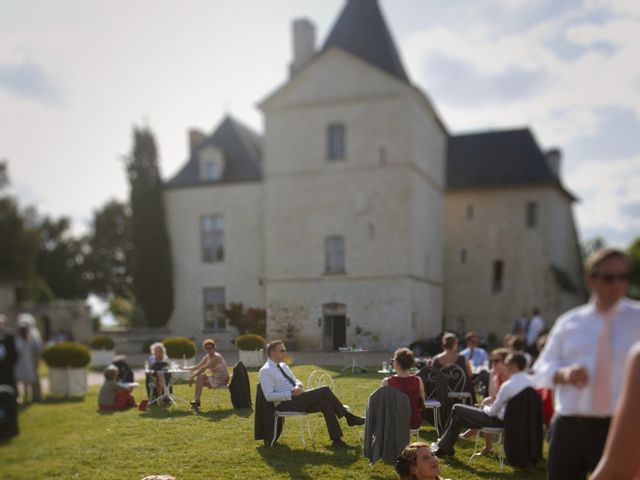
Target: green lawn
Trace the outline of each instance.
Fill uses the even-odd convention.
[[[313,415],[312,425],[317,423],[313,440],[307,439],[307,449],[303,449],[299,436],[297,419],[290,419],[283,435],[275,448],[265,447],[261,441],[253,441],[253,411],[233,409],[226,391],[204,392],[201,412],[191,411],[187,403],[179,402],[177,407],[156,407],[144,412],[133,409],[125,412],[103,413],[97,411],[97,387],[92,387],[84,399],[66,400],[47,398],[45,402],[22,407],[19,419],[20,435],[8,442],[0,443],[0,478],[4,480],[15,479],[138,479],[151,474],[172,474],[179,480],[202,479],[395,479],[393,467],[378,462],[371,467],[362,455],[361,440],[363,427],[349,427],[342,421],[346,442],[357,447],[344,451],[332,451],[321,415]],[[471,479],[545,479],[543,464],[532,470],[516,471],[507,466],[501,472],[497,458],[479,459],[470,466],[466,463],[474,445],[470,441],[459,441],[456,458],[441,461],[444,476],[454,480]],[[338,396],[358,414],[363,415],[369,394],[379,385],[381,378],[376,374],[343,374],[337,369],[328,369],[334,378]],[[174,394],[191,400],[194,391],[186,385],[177,385]],[[294,366],[294,373],[305,381],[314,366]],[[435,430],[424,425],[421,434],[423,441],[435,441]],[[253,397],[257,380],[257,372],[250,372]],[[137,402],[144,397],[143,387],[134,391]]]

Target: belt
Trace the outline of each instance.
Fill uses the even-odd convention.
[[[560,419],[572,423],[588,425],[597,425],[604,426],[609,425],[611,421],[611,417],[600,417],[578,416],[560,416]]]

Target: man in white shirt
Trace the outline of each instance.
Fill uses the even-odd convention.
[[[462,428],[504,427],[504,418],[507,402],[526,388],[533,386],[533,381],[524,371],[526,367],[526,358],[520,354],[509,354],[504,362],[508,371],[509,379],[501,385],[493,404],[485,406],[481,409],[463,404],[455,404],[451,412],[451,417],[443,435],[432,447],[438,457],[454,455],[454,447]]]
[[[587,479],[587,473],[594,470],[602,454],[612,414],[622,386],[624,361],[634,342],[640,340],[640,303],[624,298],[629,285],[630,261],[623,251],[607,249],[594,253],[586,265],[586,282],[591,291],[591,298],[588,304],[572,309],[557,320],[549,335],[545,346],[534,366],[536,383],[541,387],[555,389],[554,401],[556,414],[549,428],[549,451],[547,465],[548,479]]]
[[[323,413],[333,447],[343,447],[347,446],[342,439],[342,431],[337,419],[344,416],[349,426],[361,425],[365,424],[365,419],[348,412],[342,403],[328,387],[322,387],[306,391],[301,381],[297,379],[284,360],[286,353],[285,344],[280,340],[274,340],[267,345],[268,360],[261,368],[259,372],[260,385],[266,400],[275,403],[275,410],[305,412],[310,413],[319,412]]]

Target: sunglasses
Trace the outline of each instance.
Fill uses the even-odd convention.
[[[208,346],[204,348],[207,350],[212,350],[215,348],[212,346]]]
[[[629,273],[611,274],[613,273],[593,273],[592,276],[593,278],[597,278],[603,281],[604,283],[611,284],[617,281],[623,282],[627,282],[629,279]]]

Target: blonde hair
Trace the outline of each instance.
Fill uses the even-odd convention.
[[[167,358],[167,354],[166,349],[163,343],[159,342],[154,342],[150,347],[150,354],[155,356],[155,352],[156,348],[160,348],[162,351],[162,359],[166,359]]]

